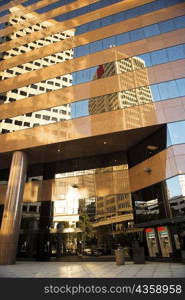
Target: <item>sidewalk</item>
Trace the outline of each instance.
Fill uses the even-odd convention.
[[[95,278],[185,278],[185,265],[181,263],[171,263],[151,262],[147,262],[144,264],[133,264],[133,262],[127,262],[123,265],[117,266],[115,262],[17,262],[17,265],[7,265],[9,266],[0,265],[0,277],[15,277],[20,278],[24,277],[31,278]]]

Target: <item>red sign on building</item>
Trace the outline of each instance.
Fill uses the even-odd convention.
[[[103,65],[100,65],[97,70],[97,77],[98,79],[101,78],[104,73],[104,69]]]

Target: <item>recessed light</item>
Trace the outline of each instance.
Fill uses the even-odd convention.
[[[105,142],[104,140],[103,144],[107,144],[106,140]]]
[[[152,171],[152,169],[148,167],[143,169],[145,170],[144,171],[148,173],[151,173]]]
[[[59,150],[58,148],[57,152],[61,152],[60,148]]]
[[[75,184],[70,185],[74,188],[78,188],[78,186],[79,185]]]
[[[148,144],[147,149],[151,150],[155,150],[159,148],[158,147],[154,145],[149,145]]]

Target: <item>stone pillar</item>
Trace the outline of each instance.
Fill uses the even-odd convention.
[[[20,227],[22,212],[22,201],[27,168],[27,161],[26,154],[20,151],[16,151],[13,155],[8,183],[4,207],[4,211],[1,225],[0,236],[0,264],[8,265],[9,264],[15,264],[16,260],[17,246],[19,235]]]

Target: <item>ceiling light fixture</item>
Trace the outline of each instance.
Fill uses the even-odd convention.
[[[149,174],[152,172],[152,169],[148,167],[143,169],[145,170],[144,171]]]
[[[78,188],[78,186],[79,185],[75,184],[70,185],[74,188]]]
[[[155,151],[154,150],[158,149],[158,147],[154,145],[149,145],[148,144],[147,149],[151,150]]]

